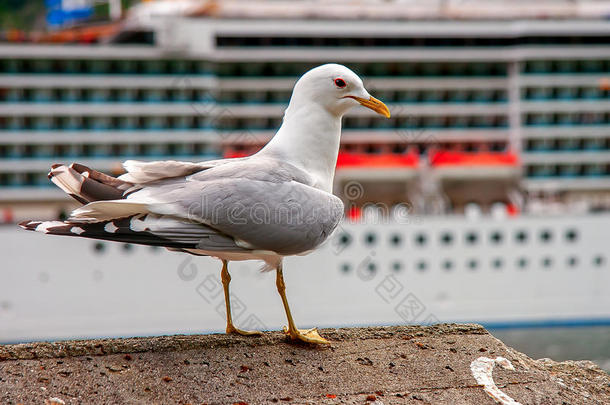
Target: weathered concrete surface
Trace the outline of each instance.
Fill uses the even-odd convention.
[[[67,403],[121,403],[260,404],[264,403],[353,404],[495,404],[474,378],[470,368],[471,362],[481,356],[492,358],[502,356],[513,362],[514,371],[496,367],[493,372],[495,383],[506,394],[522,404],[610,404],[610,376],[589,362],[569,362],[535,361],[507,347],[478,325],[437,325],[428,327],[405,327],[334,329],[321,330],[321,334],[333,341],[331,347],[311,347],[287,342],[282,333],[267,333],[262,337],[216,335],[94,340],[0,346],[0,403],[42,404],[51,398],[59,398]]]

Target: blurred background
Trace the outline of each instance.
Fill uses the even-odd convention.
[[[345,119],[334,190],[346,203],[346,218],[327,244],[310,256],[287,259],[287,283],[296,321],[304,326],[340,326],[450,322],[481,322],[506,343],[536,358],[591,359],[610,369],[610,5],[607,0],[450,0],[344,1],[62,0],[30,1],[4,0],[0,2],[0,297],[0,343],[46,339],[223,331],[224,307],[218,262],[208,258],[193,258],[151,247],[48,236],[21,231],[15,224],[26,219],[64,219],[78,204],[47,180],[50,164],[78,162],[112,175],[121,175],[123,160],[202,160],[249,155],[263,146],[279,126],[295,80],[312,67],[329,62],[343,63],[362,77],[369,92],[389,105],[393,117],[387,120],[364,109],[354,109]],[[285,321],[272,276],[258,272],[259,264],[232,263],[234,317],[241,328],[278,329]]]

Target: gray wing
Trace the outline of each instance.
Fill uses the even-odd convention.
[[[127,160],[122,164],[127,173],[121,175],[118,179],[124,182],[132,183],[134,185],[139,185],[170,178],[187,176],[197,172],[205,170],[225,164],[242,160],[248,158],[233,158],[229,159],[223,159],[206,161],[197,163],[174,161],[170,160],[166,161],[145,161]]]
[[[150,211],[160,214],[178,216],[207,225],[235,239],[238,245],[250,249],[270,250],[283,255],[298,254],[315,248],[331,234],[343,215],[343,204],[338,197],[310,186],[313,182],[308,174],[289,164],[269,159],[250,159],[212,168],[189,176],[180,182],[174,180],[148,186],[142,190],[143,195],[156,198],[157,203],[149,204]],[[139,192],[132,196],[137,199]]]

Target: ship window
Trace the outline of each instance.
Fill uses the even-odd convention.
[[[351,267],[349,263],[343,263],[340,268],[342,273],[346,274],[350,272],[351,271]]]
[[[38,277],[40,282],[42,283],[46,283],[49,281],[50,277],[48,273],[46,272],[41,272]]]
[[[453,268],[453,262],[450,260],[445,260],[442,265],[443,269],[446,271],[451,271]]]
[[[503,265],[503,260],[500,258],[496,258],[492,261],[492,265],[496,270],[500,270]]]
[[[502,241],[503,240],[503,236],[501,232],[499,231],[495,231],[491,233],[490,238],[491,242],[494,244],[500,244]]]
[[[578,258],[574,256],[569,256],[567,260],[567,263],[569,267],[575,267],[578,263]]]
[[[603,256],[599,255],[598,255],[594,257],[593,262],[595,266],[600,267],[605,263],[605,260]]]
[[[547,229],[548,230],[545,230],[541,231],[540,236],[540,238],[543,243],[547,243],[551,241],[552,239],[552,235],[551,231]]]
[[[402,237],[401,235],[396,233],[397,234],[393,234],[390,239],[392,245],[397,247],[398,246],[400,245],[402,241]]]
[[[468,268],[473,271],[477,269],[478,265],[478,261],[474,259],[470,259],[467,263]]]
[[[453,241],[453,236],[451,233],[447,232],[446,232],[441,235],[441,243],[444,245],[450,245]]]
[[[528,236],[526,232],[527,231],[521,230],[515,234],[515,240],[519,243],[523,243],[527,242]]]
[[[93,245],[93,247],[94,251],[99,254],[103,253],[105,249],[105,244],[101,242],[98,242]]]
[[[426,244],[427,240],[427,238],[425,234],[421,233],[418,233],[415,238],[416,244],[420,246],[424,246]]]
[[[517,260],[517,265],[520,269],[524,269],[527,267],[528,263],[528,262],[527,258],[523,257],[522,257]]]
[[[123,251],[130,253],[133,249],[133,245],[128,243],[126,243],[122,245]]]
[[[548,268],[551,267],[552,263],[552,258],[550,257],[546,257],[542,259],[542,265],[544,268]]]
[[[342,247],[346,247],[350,244],[352,239],[349,233],[343,233],[339,236],[338,240],[338,244],[342,246]]]
[[[374,262],[370,262],[367,266],[367,269],[369,273],[374,274],[376,272],[377,268],[376,264]]]
[[[565,237],[567,241],[572,243],[577,241],[578,237],[578,233],[576,229],[570,229],[566,231],[565,236]]]
[[[365,243],[370,246],[370,245],[374,245],[376,242],[376,235],[373,233],[367,233],[365,236]]]
[[[392,270],[395,272],[400,272],[402,269],[402,263],[398,261],[396,261],[392,263]]]
[[[470,232],[466,234],[466,242],[471,245],[475,245],[478,240],[478,235],[474,232]]]
[[[416,266],[417,268],[420,272],[425,272],[427,269],[427,263],[424,261],[422,260],[418,262]]]

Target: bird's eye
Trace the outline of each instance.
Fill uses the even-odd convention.
[[[335,85],[340,88],[344,88],[346,86],[346,82],[342,79],[340,78],[338,78],[334,80]]]

